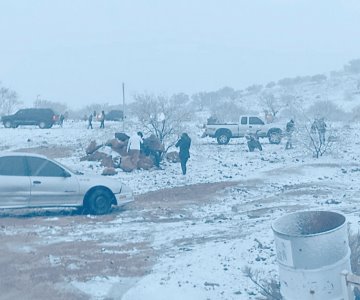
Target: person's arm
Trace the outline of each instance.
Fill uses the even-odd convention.
[[[175,145],[175,147],[179,147],[181,143],[181,139],[179,139]]]

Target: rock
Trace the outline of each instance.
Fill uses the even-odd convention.
[[[176,151],[172,151],[174,152],[170,152],[166,154],[166,158],[169,162],[176,163],[180,162],[179,153]]]
[[[121,132],[117,132],[116,134],[115,132],[115,138],[121,141],[127,141],[130,137],[126,134]]]
[[[150,150],[155,151],[159,151],[163,152],[164,151],[164,147],[162,143],[161,145],[160,139],[158,138],[153,134],[143,140],[143,144],[144,148]]]
[[[154,166],[154,162],[153,161],[150,157],[144,156],[140,156],[140,158],[137,165],[138,168],[146,170],[150,169]]]
[[[98,151],[97,151],[93,153],[81,158],[80,161],[86,161],[84,160],[91,161],[100,161],[110,156],[105,153]]]
[[[126,156],[127,154],[127,141],[121,141],[117,139],[112,139],[106,142],[106,146],[110,146],[112,150],[118,153],[122,156]]]
[[[111,156],[108,156],[101,159],[101,166],[103,166],[109,168],[115,168],[115,165]]]
[[[92,140],[86,149],[86,154],[88,154],[88,155],[93,153],[98,150],[98,149],[102,147],[102,145],[98,145],[97,146],[96,141],[93,140],[93,142]]]
[[[121,159],[120,167],[123,171],[128,172],[130,172],[136,168],[135,164],[132,161],[130,156],[126,156]]]
[[[115,169],[110,167],[107,167],[103,170],[102,175],[107,176],[112,176],[116,174],[117,174],[117,173]]]

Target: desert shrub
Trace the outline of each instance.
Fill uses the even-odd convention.
[[[311,81],[313,82],[320,83],[327,80],[327,79],[326,75],[322,74],[319,74],[311,76]]]
[[[258,289],[260,294],[265,298],[262,299],[269,300],[279,300],[283,299],[280,292],[280,283],[274,279],[273,278],[269,279],[262,278],[261,275],[262,273],[259,271],[246,266],[242,271],[245,276],[247,277],[256,285]]]
[[[211,109],[211,112],[212,116],[216,117],[217,121],[220,122],[238,122],[239,118],[240,115],[244,114],[245,110],[241,107],[235,103],[231,101],[225,101],[227,102],[220,103],[215,106]]]
[[[323,117],[327,120],[332,121],[345,121],[349,119],[349,114],[348,114],[334,103],[330,101],[326,100],[324,101],[318,101],[313,104],[307,111],[306,115],[310,117],[310,118],[319,117]]]

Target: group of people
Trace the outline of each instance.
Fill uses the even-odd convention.
[[[318,134],[318,138],[320,145],[324,145],[325,143],[325,135],[327,126],[323,117],[321,118],[315,118],[314,122],[312,123],[311,130],[311,134]],[[295,130],[295,123],[294,119],[291,119],[286,125],[285,131],[285,135],[287,139],[285,150],[292,149],[293,147],[293,141],[292,143],[293,134]],[[262,152],[262,146],[261,146],[257,132],[254,134],[248,134],[246,137],[248,141],[247,143],[248,145],[249,151],[252,152],[256,149],[258,149]]]
[[[324,145],[325,143],[325,136],[327,125],[326,125],[324,117],[320,117],[322,118],[315,118],[311,126],[310,134],[317,134],[320,145]],[[293,119],[292,119],[287,123],[286,128],[286,133],[287,141],[285,149],[291,149],[293,148],[292,141],[292,136],[295,130],[295,123]]]
[[[105,123],[104,125],[105,119],[105,114],[104,110],[103,110],[98,117],[95,110],[92,114],[91,112],[87,118],[88,124],[87,129],[93,129],[93,127],[92,122],[94,117],[97,117],[100,122],[100,128],[105,128]]]
[[[140,131],[135,134],[131,136],[128,141],[127,147],[127,151],[131,158],[132,163],[136,166],[139,160],[140,154],[142,152],[147,156],[152,156],[156,167],[160,168],[161,155],[164,151],[164,148],[159,139],[152,133],[148,138],[144,139],[143,137],[143,133]],[[191,139],[187,133],[183,133],[175,145],[175,147],[179,148],[179,157],[181,165],[182,174],[185,175],[187,171],[187,162],[190,157],[190,153]]]
[[[315,118],[315,119],[311,127],[311,132],[312,134],[316,134],[317,133],[319,137],[319,140],[320,144],[325,144],[325,135],[327,126],[323,117],[321,118]]]

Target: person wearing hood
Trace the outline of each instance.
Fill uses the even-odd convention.
[[[181,164],[182,174],[185,175],[187,170],[186,166],[187,162],[190,157],[189,149],[190,149],[191,144],[191,140],[187,133],[182,133],[181,138],[177,141],[178,142],[174,145],[180,149],[179,154],[179,156]]]

